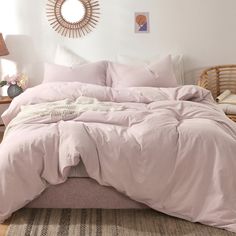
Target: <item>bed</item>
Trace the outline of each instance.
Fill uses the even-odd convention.
[[[60,80],[55,82],[48,79],[41,84],[27,90],[13,101],[2,117],[7,127],[0,149],[0,221],[4,221],[15,211],[25,206],[40,208],[151,208],[164,213],[194,222],[198,222],[236,232],[236,171],[235,155],[236,149],[236,124],[225,116],[224,112],[216,105],[209,91],[194,85],[178,86],[172,69],[170,56],[160,62],[143,68],[129,67],[119,64],[101,62],[74,68],[79,74],[80,83],[74,70],[58,68],[47,75]],[[62,78],[73,78],[71,82],[64,82]],[[51,71],[52,65],[48,65]],[[85,83],[86,79],[91,83]],[[59,71],[58,76],[54,75]]]
[[[37,198],[31,202],[25,207],[30,208],[58,208],[87,209],[91,208],[100,209],[142,209],[149,208],[145,205],[137,202],[127,197],[111,187],[103,186],[99,185],[96,181],[90,178],[89,177],[84,166],[82,162],[79,165],[72,168],[70,173],[69,178],[65,183],[53,186],[51,186]],[[83,189],[83,191],[79,190]]]

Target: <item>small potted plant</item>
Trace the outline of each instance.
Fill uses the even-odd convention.
[[[9,86],[7,90],[8,96],[11,98],[13,98],[19,95],[23,92],[26,87],[26,86],[28,79],[26,75],[22,74],[19,74],[11,76],[8,75],[4,77],[4,78],[0,83],[0,87],[7,85]]]

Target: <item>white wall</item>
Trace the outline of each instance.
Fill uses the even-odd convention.
[[[0,30],[6,37],[7,44],[11,54],[7,59],[17,62],[17,69],[20,71],[26,71],[30,77],[31,85],[39,84],[42,79],[43,70],[42,61],[53,61],[53,57],[55,50],[57,44],[62,44],[67,46],[75,51],[80,55],[90,60],[111,59],[115,59],[116,54],[122,54],[144,58],[150,58],[162,53],[181,53],[185,55],[186,83],[190,83],[195,79],[199,72],[204,67],[216,64],[236,63],[236,0],[137,0],[100,0],[101,8],[101,19],[99,25],[92,33],[81,39],[70,39],[62,37],[52,30],[47,20],[45,12],[46,0],[0,0]],[[151,19],[151,34],[135,34],[133,20],[135,11],[149,11]],[[4,67],[2,73],[6,73],[10,70],[5,60],[1,60]]]

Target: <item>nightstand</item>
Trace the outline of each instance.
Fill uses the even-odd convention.
[[[3,96],[1,97],[0,95],[0,116],[1,118],[1,116],[4,112],[9,106],[12,100],[12,99],[6,96],[5,97]],[[0,132],[3,132],[4,130],[4,125],[2,119],[0,118]]]

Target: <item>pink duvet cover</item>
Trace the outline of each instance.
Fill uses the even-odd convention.
[[[156,88],[138,88],[116,89],[77,83],[53,83],[42,85],[29,89],[13,101],[10,107],[3,116],[4,122],[9,125],[8,130],[0,147],[0,221],[2,222],[18,209],[22,207],[42,193],[49,184],[58,184],[66,181],[71,166],[75,166],[82,160],[90,177],[96,180],[103,185],[111,186],[135,200],[146,204],[156,210],[194,222],[198,222],[236,232],[236,125],[221,112],[214,103],[209,92],[196,86],[185,86],[177,88],[162,89]],[[68,105],[67,110],[54,109],[55,101],[60,101],[65,99],[64,104]],[[88,98],[88,103],[80,102],[77,98],[82,96]],[[43,103],[47,103],[51,111],[45,110]],[[21,112],[21,105],[33,105],[37,106],[25,106]]]

